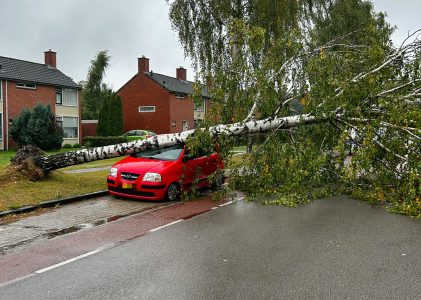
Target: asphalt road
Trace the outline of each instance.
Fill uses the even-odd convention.
[[[45,270],[30,277],[0,288],[1,299],[421,299],[421,220],[387,213],[383,208],[371,208],[368,204],[343,197],[319,201],[295,209],[282,207],[264,206],[257,203],[238,201],[192,218],[188,219],[50,270]]]

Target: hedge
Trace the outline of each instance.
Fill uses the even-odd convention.
[[[87,136],[83,138],[83,145],[86,147],[99,147],[116,144],[128,142],[127,137],[121,136],[100,137],[94,136]]]

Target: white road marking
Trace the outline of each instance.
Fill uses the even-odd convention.
[[[218,206],[214,207],[212,207],[211,210],[214,210],[218,208]]]
[[[219,205],[219,207],[222,207],[233,203],[233,201],[228,201],[230,202],[227,202],[223,204]]]
[[[62,262],[45,268],[35,271],[35,273],[40,274],[45,272],[56,268],[67,264],[83,258],[97,253],[102,251],[109,247],[102,247],[95,250],[84,254],[73,258]]]
[[[182,221],[184,220],[182,219],[178,219],[180,220],[175,221],[159,227],[149,230],[149,232],[154,232],[169,226],[173,225]]]
[[[33,273],[20,277],[14,279],[3,283],[0,283],[0,288],[4,287],[6,286],[20,281],[31,277],[35,275],[36,274]]]

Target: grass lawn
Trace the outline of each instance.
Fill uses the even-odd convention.
[[[65,173],[62,171],[69,170],[104,167],[110,166],[124,157],[119,157],[82,164],[65,168],[51,172],[49,176],[46,180],[33,183],[19,173],[14,172],[7,167],[10,165],[10,159],[15,156],[16,151],[0,151],[0,211],[17,208],[29,205],[35,205],[44,201],[58,199],[107,189],[106,188],[106,177],[108,170],[90,172],[73,174]],[[62,149],[59,151],[53,151],[46,153],[49,154],[70,151],[79,149]]]
[[[3,168],[10,164],[10,160],[15,156],[16,152],[17,151],[8,150],[10,151],[0,151],[0,168]]]
[[[74,174],[67,174],[60,171],[55,171],[50,174],[49,178],[43,181],[36,182],[32,182],[25,178],[17,176],[12,176],[6,180],[0,181],[0,211],[4,210],[17,208],[29,205],[35,205],[44,201],[58,199],[66,197],[88,193],[106,189],[106,176],[109,170]],[[4,168],[2,172],[8,172]]]

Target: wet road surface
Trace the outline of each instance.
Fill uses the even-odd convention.
[[[107,218],[105,222],[95,223],[91,223],[92,226],[78,227],[78,230],[70,230],[66,229],[59,232],[64,234],[53,235],[51,239],[32,241],[27,245],[12,248],[4,254],[0,256],[0,287],[10,281],[33,274],[38,270],[60,263],[99,249],[113,247],[128,240],[134,239],[144,235],[150,231],[184,219],[188,219],[220,205],[225,205],[226,200],[215,202],[208,196],[204,196],[193,201],[185,202],[163,203],[163,205],[155,207],[151,206],[141,212],[124,217],[119,216]],[[138,205],[157,205],[151,203],[145,202]],[[69,218],[77,219],[75,215],[70,215]],[[69,205],[67,209],[73,209]]]
[[[156,227],[139,237],[107,247],[95,248],[74,260],[65,264],[42,269],[27,278],[0,288],[2,299],[72,299],[339,299],[418,299],[421,294],[421,220],[387,213],[383,208],[372,208],[368,204],[343,197],[319,201],[296,208],[276,207],[241,201],[237,201],[191,218],[179,221],[175,207],[160,210],[172,209],[173,216],[167,220],[168,227]],[[129,227],[141,221],[133,216],[97,228],[109,229],[116,225]]]

